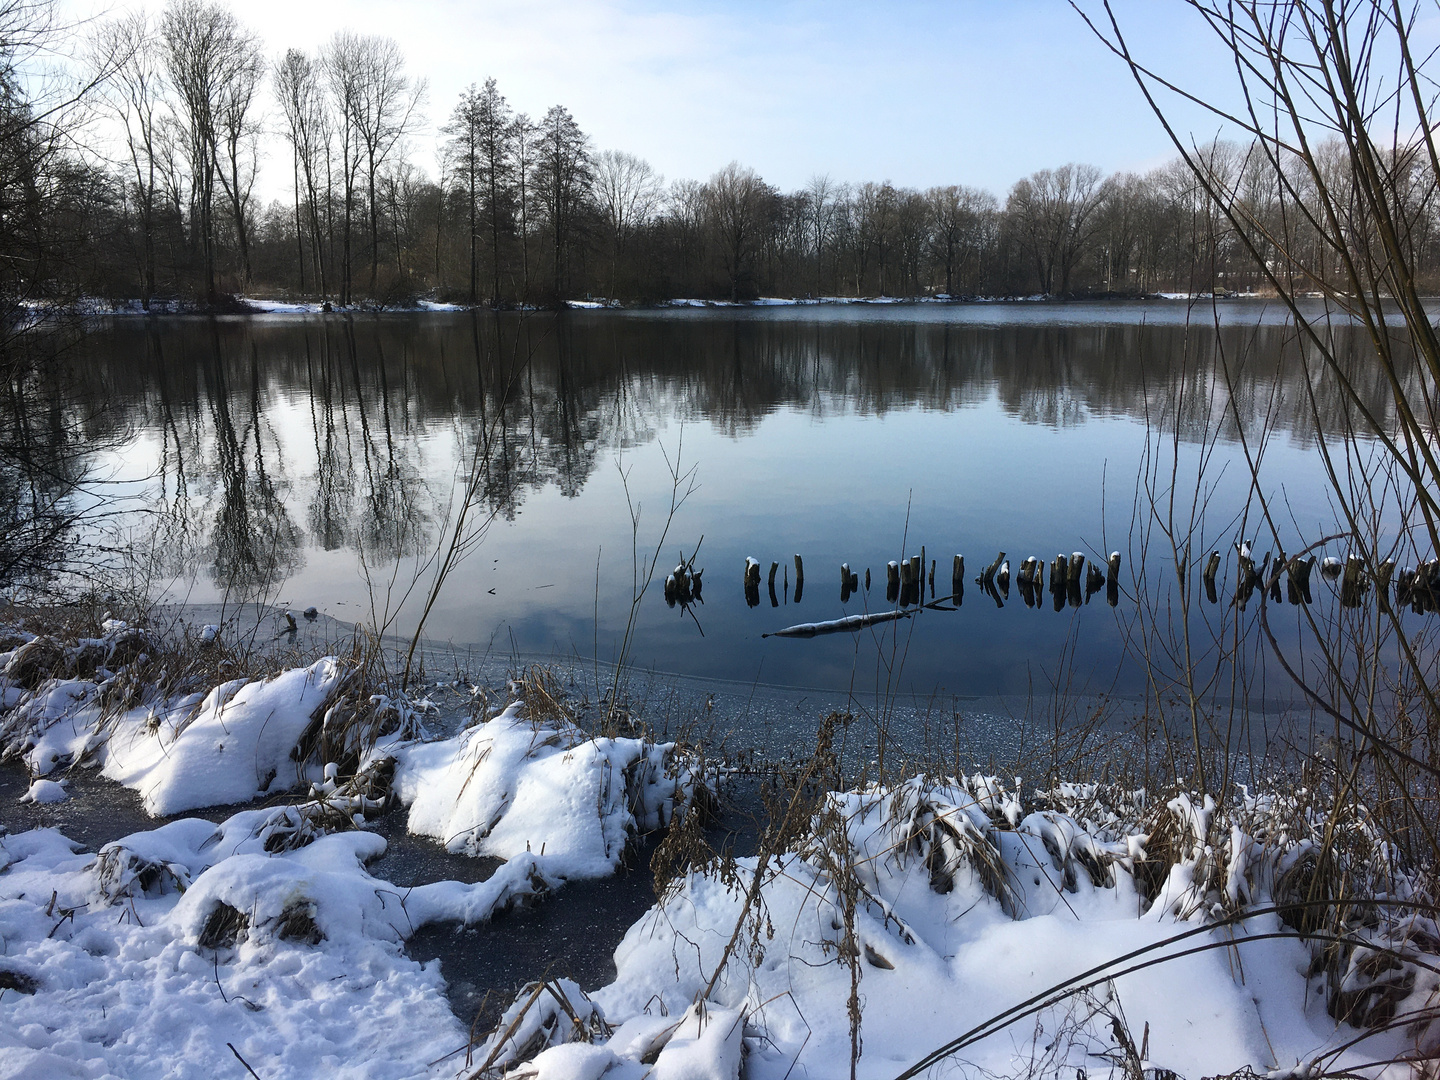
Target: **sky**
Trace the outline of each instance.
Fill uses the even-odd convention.
[[[889,0],[877,2],[786,0],[410,0],[247,0],[233,9],[261,37],[271,58],[294,46],[315,51],[339,28],[395,37],[413,74],[428,80],[427,129],[412,141],[413,158],[433,175],[437,135],[464,87],[493,75],[512,106],[539,118],[551,104],[566,105],[597,148],[624,150],[642,157],[667,178],[705,179],[733,159],[790,191],[822,173],[838,181],[888,180],[906,186],[962,183],[1003,195],[1015,181],[1039,169],[1081,160],[1112,171],[1149,169],[1173,157],[1173,149],[1120,61],[1105,49],[1066,0]],[[1116,0],[1116,10],[1135,51],[1160,70],[1213,97],[1227,90],[1225,57],[1177,0]],[[1206,140],[1221,132],[1217,121],[1190,108],[1181,115],[1182,133]],[[262,198],[284,197],[289,171],[277,161],[261,173]],[[94,18],[135,6],[94,0],[64,0],[69,11]],[[1098,0],[1079,0],[1095,18],[1105,14]]]

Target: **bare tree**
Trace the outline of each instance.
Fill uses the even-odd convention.
[[[608,227],[611,250],[611,267],[609,291],[613,296],[617,290],[618,268],[631,233],[649,223],[660,207],[663,195],[663,178],[644,160],[625,151],[603,151],[596,160],[594,191],[597,203]]]
[[[1109,191],[1098,168],[1088,165],[1068,164],[1057,169],[1041,170],[1015,184],[1007,202],[1006,212],[1018,242],[1035,267],[1041,293],[1066,295],[1070,292],[1072,274],[1081,258],[1086,254],[1100,224],[1099,209]]]
[[[139,11],[99,25],[91,67],[97,71],[114,64],[113,75],[106,81],[104,98],[123,127],[140,234],[140,277],[143,305],[148,309],[156,288],[156,190],[158,181],[164,84],[151,21],[145,12]]]
[[[361,110],[366,48],[362,38],[346,29],[336,33],[321,52],[321,63],[330,97],[333,128],[338,137],[340,156],[340,175],[342,210],[339,297],[341,304],[351,303],[353,284],[353,236],[357,181],[362,160],[359,134],[355,119]],[[327,189],[334,191],[331,164],[327,158]],[[328,233],[334,236],[333,221]]]
[[[356,63],[355,77],[349,97],[350,120],[363,152],[367,178],[370,224],[371,260],[370,288],[373,295],[378,286],[379,205],[377,199],[377,183],[380,170],[405,135],[411,133],[421,121],[420,109],[425,98],[426,84],[423,79],[413,81],[403,73],[404,60],[397,43],[391,38],[376,36],[354,37],[350,55]]]
[[[983,240],[985,219],[995,213],[995,199],[987,192],[956,185],[930,188],[925,195],[932,223],[930,242],[936,257],[944,268],[945,294],[954,297],[956,277],[962,260],[967,253],[976,254]]]
[[[449,136],[445,151],[450,171],[466,189],[470,239],[470,303],[478,298],[478,243],[482,218],[489,237],[492,307],[501,302],[501,238],[512,228],[513,210],[514,139],[516,134],[510,109],[494,78],[488,78],[481,90],[472,85],[463,95],[443,132]]]
[[[315,276],[321,297],[328,295],[319,206],[318,178],[328,134],[325,119],[319,66],[302,50],[289,49],[274,69],[274,91],[285,117],[285,135],[292,148],[292,177],[294,189],[294,216],[300,289],[305,289],[303,236],[306,230],[301,221],[302,204],[305,208]]]
[[[705,188],[708,220],[716,236],[729,283],[731,301],[736,300],[753,287],[754,259],[761,245],[776,193],[753,169],[732,162],[711,177]]]
[[[166,73],[178,96],[178,119],[186,134],[186,149],[191,177],[192,225],[203,259],[206,296],[215,297],[216,247],[214,207],[217,182],[229,197],[246,280],[250,277],[247,214],[250,191],[254,179],[253,122],[249,112],[264,68],[257,39],[242,27],[231,11],[206,0],[176,0],[163,14],[160,27]]]
[[[522,303],[528,303],[530,298],[530,267],[529,240],[536,187],[536,177],[542,133],[541,128],[524,113],[515,114],[511,127],[511,143],[514,159],[515,207],[520,245],[520,283],[519,298]]]
[[[815,261],[815,276],[814,295],[818,296],[823,293],[822,276],[824,248],[832,235],[837,199],[840,193],[828,175],[816,175],[811,178],[803,192],[808,234]]]
[[[588,139],[565,108],[553,105],[540,123],[536,173],[536,185],[551,239],[553,299],[562,300],[568,284],[568,256],[575,241],[582,213],[590,198],[594,175]]]

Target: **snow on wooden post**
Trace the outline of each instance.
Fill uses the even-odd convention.
[[[744,576],[744,585],[747,605],[751,607],[759,606],[760,563],[754,557],[747,557]]]
[[[1121,564],[1122,557],[1120,551],[1112,551],[1108,558],[1106,576],[1107,583],[1114,582],[1118,584],[1118,576]],[[1180,576],[1181,583],[1183,588],[1183,581],[1184,571],[1182,565]]]
[[[892,560],[887,563],[887,583],[886,596],[888,604],[896,602],[899,596],[901,580],[899,564]]]

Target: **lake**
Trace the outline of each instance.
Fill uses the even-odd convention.
[[[1235,577],[1234,540],[1259,533],[1236,423],[1269,428],[1261,490],[1283,503],[1290,552],[1334,529],[1315,445],[1316,425],[1341,424],[1344,404],[1322,379],[1307,385],[1283,311],[1257,301],[1226,301],[1217,308],[1168,302],[855,305],[506,314],[468,313],[113,319],[102,323],[76,359],[80,380],[107,401],[106,442],[93,461],[108,503],[147,509],[122,520],[171,600],[209,604],[255,598],[411,635],[467,492],[465,542],[425,620],[425,636],[480,655],[616,661],[658,542],[664,543],[628,636],[631,667],[732,689],[773,687],[938,701],[1023,701],[1059,685],[1126,698],[1145,692],[1144,670],[1121,660],[1143,605],[1173,604],[1174,555],[1152,527],[1144,477],[1166,491],[1173,459],[1182,496],[1200,481],[1208,503],[1191,541],[1196,566],[1218,548],[1227,595]],[[1102,590],[1080,604],[987,596],[973,579],[1003,550],[1012,562],[1076,551],[1101,562],[1112,549],[1123,554],[1117,605]],[[923,546],[940,599],[950,594],[952,556],[965,555],[964,600],[855,632],[799,639],[763,636],[788,626],[886,610],[886,562],[920,555]],[[667,607],[663,581],[679,559],[694,556],[703,573],[703,604]],[[1212,629],[1234,616],[1227,597],[1194,613]],[[757,605],[742,586],[747,556],[762,566]],[[841,563],[856,572],[861,590],[842,599]],[[804,595],[796,597],[794,554],[804,557]],[[1374,385],[1373,407],[1386,414],[1385,387]],[[774,604],[765,579],[779,561]]]

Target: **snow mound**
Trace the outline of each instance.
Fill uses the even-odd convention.
[[[52,804],[64,801],[69,798],[70,794],[63,782],[56,782],[43,779],[37,779],[31,784],[26,793],[20,800],[23,803],[46,804]]]
[[[290,669],[267,681],[234,680],[212,689],[193,710],[185,704],[142,717],[128,715],[117,725],[106,746],[105,775],[141,792],[146,811],[155,816],[168,816],[193,808],[246,802],[274,791],[289,789],[304,780],[295,750],[312,723],[318,723],[350,670],[335,657],[326,657],[305,668]]]
[[[671,744],[638,739],[590,737],[569,720],[535,721],[526,718],[524,703],[516,701],[495,717],[446,740],[396,748],[395,792],[409,808],[409,831],[438,839],[452,852],[511,859],[528,852],[541,857],[547,872],[568,878],[604,877],[615,870],[632,833],[664,827],[684,804],[694,781],[688,759]]]

